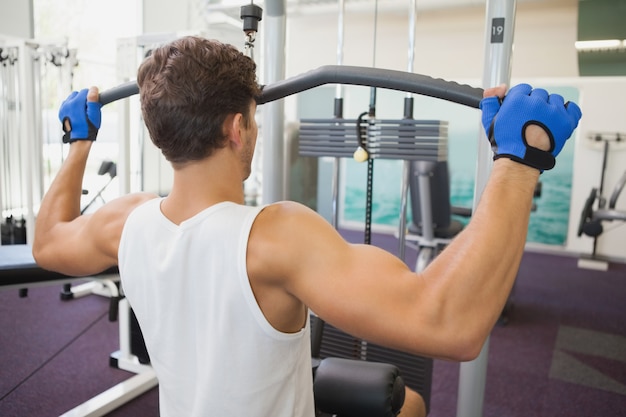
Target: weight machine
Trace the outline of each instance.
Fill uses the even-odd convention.
[[[0,36],[0,88],[2,95],[0,102],[0,208],[2,214],[2,245],[32,242],[35,213],[34,208],[38,206],[42,198],[44,186],[44,151],[49,151],[48,147],[44,148],[42,109],[46,101],[53,99],[55,101],[69,93],[73,68],[76,64],[76,51],[68,48],[66,42],[45,42]],[[53,92],[48,89],[51,84],[57,85],[57,91]]]
[[[592,188],[588,197],[583,207],[577,231],[577,236],[585,235],[593,238],[593,247],[590,255],[590,259],[583,259],[579,260],[579,266],[591,267],[605,270],[608,265],[597,257],[597,247],[598,239],[605,231],[604,225],[608,222],[626,222],[626,211],[616,209],[617,201],[626,184],[626,170],[617,181],[612,190],[607,204],[607,199],[605,193],[605,174],[607,167],[607,161],[610,150],[610,143],[617,145],[622,143],[626,137],[626,133],[614,132],[591,132],[586,139],[598,143],[602,143],[603,156],[600,180],[599,186]]]
[[[39,205],[43,195],[44,183],[44,154],[50,167],[50,144],[44,146],[44,129],[46,125],[43,120],[42,113],[46,102],[57,96],[65,96],[70,90],[73,67],[76,65],[76,50],[67,48],[67,42],[45,42],[0,36],[0,88],[2,95],[0,103],[0,210],[2,216],[1,231],[1,245],[20,245],[32,242],[34,231],[35,207]],[[27,289],[20,288],[19,293],[21,297],[27,296]],[[50,85],[56,85],[56,92],[50,91]]]

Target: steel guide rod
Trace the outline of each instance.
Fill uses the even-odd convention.
[[[503,84],[509,85],[510,79],[516,4],[516,0],[487,0],[486,9],[485,32],[485,48],[483,78],[483,86],[487,88]],[[485,388],[490,337],[488,337],[484,344],[478,357],[472,361],[461,363],[460,367],[456,417],[482,417]],[[485,134],[481,126],[479,130],[477,159],[473,208],[475,209],[487,183],[493,162],[493,154]]]
[[[260,127],[261,161],[261,204],[268,204],[285,199],[287,186],[285,143],[285,125],[284,121],[285,105],[284,101],[275,101],[262,109],[262,123]],[[285,78],[286,62],[286,0],[273,0],[265,2],[266,14],[264,29],[264,42],[263,75],[268,85]]]
[[[401,260],[405,261],[406,240],[407,228],[407,213],[411,162],[405,159],[402,164],[401,185],[400,219],[398,226],[398,255]],[[414,69],[415,53],[415,32],[417,8],[416,0],[410,0],[409,4],[408,57],[408,63],[407,72],[412,73]],[[413,109],[414,101],[412,95],[408,92],[405,98],[404,115],[405,118],[413,118]],[[421,213],[426,213],[424,207],[421,207]]]
[[[336,156],[333,160],[332,167],[331,200],[332,204],[331,211],[331,222],[334,228],[338,230],[339,224],[339,209],[340,187],[339,183],[341,174],[341,159]],[[338,40],[336,53],[338,66],[343,65],[344,40],[345,30],[345,0],[339,0],[339,9],[337,27],[337,36]],[[337,119],[343,119],[343,96],[344,90],[343,85],[339,84],[336,87],[336,92],[334,102],[334,117]]]
[[[332,166],[331,197],[331,223],[334,228],[338,230],[339,220],[339,183],[341,171],[341,160],[339,156],[334,156]],[[344,28],[345,0],[339,0],[339,9],[337,27],[337,35],[338,39],[336,52],[337,60],[337,65],[343,65]],[[311,331],[311,353],[315,361],[319,359],[325,325],[325,321],[318,317],[315,325]],[[343,120],[343,86],[339,84],[336,88],[334,103],[334,118],[338,121]],[[302,148],[302,137],[300,133],[299,144]]]

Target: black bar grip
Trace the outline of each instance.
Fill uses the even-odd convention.
[[[342,84],[368,86],[403,91],[445,100],[471,107],[478,108],[483,96],[483,89],[422,75],[400,71],[376,68],[336,65],[327,65],[264,87],[261,95],[257,100],[257,104],[262,104],[280,99],[293,94],[326,84]]]
[[[263,87],[261,95],[257,99],[258,105],[278,100],[297,93],[326,84],[339,84],[369,86],[413,93],[445,100],[471,107],[478,108],[483,95],[483,89],[422,75],[394,70],[364,67],[336,65],[328,65]],[[100,93],[100,103],[104,105],[112,102],[138,93],[138,87],[135,81],[130,81]]]
[[[135,80],[132,80],[105,91],[101,92],[99,97],[99,101],[103,106],[117,100],[125,98],[139,93],[139,89],[137,84]]]

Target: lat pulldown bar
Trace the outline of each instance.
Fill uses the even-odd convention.
[[[483,95],[483,89],[459,84],[455,82],[438,79],[423,75],[394,70],[352,66],[327,65],[293,77],[262,87],[261,95],[256,100],[259,105],[284,98],[288,96],[326,84],[340,84],[376,87],[413,93],[449,101],[474,108],[478,108]],[[139,93],[136,81],[130,81],[102,92],[100,96],[100,103],[104,105]]]

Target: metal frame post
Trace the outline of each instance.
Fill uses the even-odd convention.
[[[340,216],[339,207],[340,207],[339,200],[340,196],[339,185],[341,174],[341,159],[336,157],[333,160],[332,170],[333,170],[331,187],[332,193],[332,212],[331,223],[336,230],[339,225]],[[337,61],[337,65],[343,65],[343,60],[345,28],[345,0],[339,0],[338,18],[337,25],[337,40],[338,38],[336,53]],[[337,118],[343,118],[343,104],[344,86],[341,84],[337,84],[334,105],[334,116]]]
[[[35,81],[34,60],[34,47],[23,40],[20,45],[19,69],[22,75],[19,79],[20,97],[23,101],[19,110],[20,118],[20,138],[14,138],[25,145],[20,155],[21,159],[21,174],[25,179],[26,193],[25,210],[27,243],[32,244],[34,237],[34,226],[35,222],[34,209],[34,189],[33,182],[38,173],[41,173],[40,169],[36,168],[37,173],[33,173],[31,166],[40,167],[44,164],[41,152],[41,146],[36,146],[42,141],[40,132],[35,132],[35,126],[41,126],[41,109],[36,106],[35,102],[34,83],[39,81],[39,72]],[[37,183],[41,184],[41,178],[37,178]]]
[[[407,214],[410,172],[411,161],[404,160],[402,164],[401,185],[401,200],[400,215],[398,235],[399,242],[398,256],[403,262],[405,259],[407,224]],[[415,48],[415,39],[416,23],[417,5],[416,0],[409,0],[409,7],[408,42],[408,65],[407,72],[414,72]],[[413,94],[407,93],[405,99],[404,118],[413,117]]]
[[[510,79],[516,4],[516,0],[488,0],[486,6],[485,55],[483,79],[483,87],[487,88],[503,84],[509,84]],[[457,417],[482,417],[488,357],[489,338],[488,337],[479,355],[475,360],[462,363],[460,367],[457,409]],[[478,149],[473,208],[475,210],[489,178],[493,162],[492,157],[492,152],[485,134],[481,126],[478,141]]]
[[[264,205],[285,199],[286,189],[284,131],[284,100],[278,100],[264,105],[262,131],[262,178],[261,185],[262,189],[261,200]],[[286,13],[286,0],[272,0],[267,2],[266,9],[264,40],[264,57],[263,64],[265,79],[265,84],[271,84],[285,78]]]

